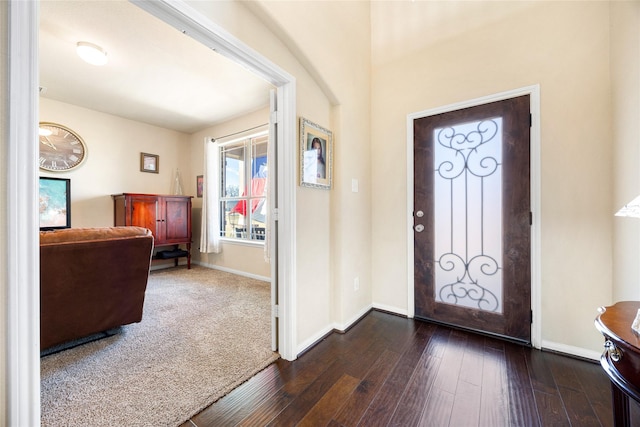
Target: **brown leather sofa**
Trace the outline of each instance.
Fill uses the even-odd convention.
[[[137,227],[106,227],[102,228],[75,228],[41,232],[40,236],[41,350],[142,320],[143,307],[153,247],[153,236],[149,229]]]

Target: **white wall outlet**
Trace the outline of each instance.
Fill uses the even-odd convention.
[[[352,192],[357,193],[359,190],[359,184],[358,180],[354,178],[353,180],[352,178],[352,183],[351,188],[352,186]]]
[[[354,280],[354,291],[358,291],[360,286],[359,276],[358,278],[357,276]]]

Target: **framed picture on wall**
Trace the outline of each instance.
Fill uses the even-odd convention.
[[[325,189],[331,189],[332,179],[333,149],[333,140],[331,131],[304,118],[300,118],[300,185],[306,187]]]
[[[200,175],[196,177],[196,181],[197,195],[198,198],[202,198],[203,196],[203,175]]]
[[[157,155],[146,153],[141,153],[140,164],[140,170],[143,172],[155,173],[159,173],[159,156]]]

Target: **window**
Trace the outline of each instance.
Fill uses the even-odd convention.
[[[221,144],[219,148],[220,152],[220,237],[258,242],[264,243],[266,226],[267,155],[268,133],[265,131],[253,136]]]

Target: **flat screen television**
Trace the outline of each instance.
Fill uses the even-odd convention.
[[[70,188],[70,179],[44,177],[40,177],[39,182],[39,216],[40,230],[48,230],[70,228],[71,226],[70,211],[71,207]]]

